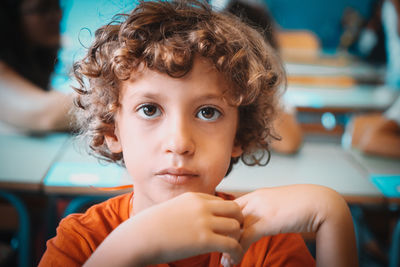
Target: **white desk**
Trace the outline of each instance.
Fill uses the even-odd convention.
[[[40,190],[42,186],[45,191],[50,193],[91,194],[105,193],[92,188],[91,186],[104,187],[130,184],[130,177],[123,168],[118,167],[114,164],[103,165],[99,164],[97,159],[87,154],[86,145],[64,134],[54,134],[42,137],[30,137],[14,135],[0,135],[0,188],[24,190]],[[385,170],[391,173],[398,173],[397,161],[390,162],[386,159],[367,157],[346,151],[336,144],[332,143],[314,142],[307,140],[298,154],[290,156],[273,154],[269,165],[262,167],[249,167],[240,163],[234,166],[232,173],[218,186],[218,190],[236,193],[245,193],[261,187],[267,187],[303,183],[320,184],[334,189],[351,201],[358,197],[374,199],[383,199],[382,194],[368,181],[369,172],[363,164],[372,168],[377,172],[381,173]],[[54,175],[55,182],[45,185],[43,179],[57,164],[64,164],[64,178],[60,175]],[[66,178],[69,184],[64,184]],[[364,163],[359,162],[364,159]]]
[[[22,135],[10,135],[4,134],[0,136],[0,187],[4,189],[25,190],[32,190],[37,191],[41,189],[42,181],[52,163],[53,163],[69,136],[65,134],[55,134],[39,137],[29,137]]]
[[[398,178],[394,178],[400,176],[400,159],[390,158],[386,157],[382,157],[371,155],[366,155],[362,154],[359,150],[352,149],[351,154],[354,159],[367,175],[369,177],[377,183],[384,187],[387,195],[386,198],[390,203],[395,203],[400,205],[400,198],[397,197],[400,190],[400,184]],[[386,181],[386,183],[382,182]]]
[[[370,155],[366,155],[362,154],[359,150],[353,149],[350,152],[352,156],[359,165],[369,174],[400,174],[400,159]]]
[[[371,86],[355,86],[348,88],[333,88],[309,86],[289,85],[284,96],[285,102],[289,103],[292,106],[298,107],[319,109],[323,108],[330,109],[363,110],[375,110],[382,111],[388,108],[394,101],[399,93],[382,86],[381,87]]]
[[[293,106],[303,108],[310,108],[319,109],[324,108],[328,109],[367,110],[384,110],[390,106],[398,93],[382,85],[370,84],[356,85],[360,81],[376,81],[380,84],[384,84],[385,68],[368,64],[351,57],[338,54],[336,58],[339,64],[334,65],[323,64],[324,60],[323,55],[320,59],[320,65],[317,60],[313,63],[307,64],[285,62],[284,66],[287,72],[288,77],[295,77],[316,78],[321,80],[318,84],[290,83],[290,78],[287,91],[285,95],[285,100]],[[350,79],[354,79],[354,85],[343,86],[339,84],[335,85],[328,82],[323,82],[323,76],[331,80],[335,78],[346,77]],[[329,56],[333,61],[336,57]]]
[[[290,75],[313,76],[348,76],[360,79],[370,79],[374,78],[380,81],[385,75],[385,67],[377,67],[372,65],[357,61],[348,61],[347,64],[343,64],[335,66],[334,65],[312,64],[308,64],[294,63],[286,62],[284,66],[289,76]]]
[[[62,153],[53,164],[49,171],[47,177],[43,180],[44,192],[51,193],[69,195],[83,194],[90,195],[102,195],[113,194],[130,191],[131,189],[112,191],[102,191],[96,188],[101,187],[106,188],[132,184],[132,180],[125,169],[113,163],[101,162],[93,156],[88,154],[90,150],[88,144],[84,141],[71,136],[66,143],[65,148]]]
[[[252,191],[258,188],[294,184],[307,183],[324,185],[334,189],[351,201],[358,202],[357,198],[363,198],[383,201],[383,195],[369,182],[367,174],[355,161],[351,155],[336,144],[328,143],[315,143],[307,141],[297,155],[285,156],[273,154],[270,163],[266,167],[246,166],[240,163],[234,166],[232,173],[218,186],[217,190],[238,194]],[[79,193],[90,194],[103,194],[90,186],[101,187],[125,185],[130,183],[130,178],[126,171],[111,164],[104,166],[97,164],[97,160],[86,154],[83,143],[69,140],[67,147],[54,165],[56,168],[51,171],[44,184],[45,191],[49,193],[75,194]],[[59,175],[53,175],[52,171],[58,171]],[[76,179],[77,173],[80,180]]]
[[[375,186],[369,182],[366,172],[356,164],[353,157],[346,151],[336,144],[326,143],[316,143],[306,142],[297,155],[285,156],[273,154],[270,163],[264,167],[250,167],[240,163],[234,167],[232,173],[219,185],[218,189],[231,192],[247,192],[252,191],[258,188],[267,187],[279,186],[291,184],[317,184],[329,187],[337,191],[348,199],[355,201],[361,197],[366,198],[381,199],[383,196]]]

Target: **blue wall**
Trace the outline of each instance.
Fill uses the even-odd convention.
[[[284,29],[309,29],[318,35],[324,48],[331,49],[337,47],[342,30],[340,22],[343,12],[347,6],[355,9],[364,17],[368,17],[371,13],[372,4],[378,0],[336,0],[332,1],[320,0],[264,0],[268,6],[271,13],[280,27]]]
[[[372,3],[378,0],[336,0],[332,1],[318,0],[264,0],[268,6],[272,15],[280,27],[284,29],[307,29],[312,31],[318,35],[324,49],[333,49],[337,47],[342,30],[340,20],[346,7],[350,7],[359,11],[361,15],[367,17],[371,12]],[[71,63],[82,56],[86,47],[92,42],[94,33],[97,28],[109,22],[115,13],[121,13],[130,11],[136,4],[138,0],[60,0],[64,11],[61,27],[63,32],[63,48],[60,54],[61,62],[58,68],[58,72],[65,72],[71,68]]]

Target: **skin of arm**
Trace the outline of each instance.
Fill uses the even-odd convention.
[[[72,96],[55,91],[45,92],[17,73],[3,62],[0,61],[0,120],[30,132],[35,132],[58,131],[70,129],[71,117],[69,111],[73,105]]]
[[[274,129],[279,135],[282,139],[278,141],[279,140],[274,140],[271,144],[272,149],[278,153],[287,154],[292,154],[297,152],[301,146],[303,139],[302,131],[300,126],[296,120],[295,116],[293,114],[282,112],[279,118],[274,121]]]
[[[312,185],[295,185],[291,186],[286,186],[260,189],[234,200],[241,206],[244,217],[243,231],[240,242],[245,252],[252,243],[264,236],[282,233],[303,232],[312,232],[316,233],[316,256],[317,266],[337,267],[358,266],[356,244],[353,224],[351,215],[347,205],[343,198],[334,190],[322,186]]]
[[[360,141],[360,148],[364,153],[392,157],[400,157],[400,129],[396,122],[387,119],[381,115],[381,118],[369,127]]]
[[[394,121],[386,119],[382,114],[369,114],[355,117],[352,123],[352,146],[359,148],[363,153],[393,157],[400,157],[400,130],[398,125]]]
[[[243,255],[243,250],[239,243],[240,233],[240,226],[243,220],[240,208],[234,201],[226,201],[215,196],[199,193],[184,193],[184,194],[140,212],[120,225],[106,238],[86,262],[84,266],[143,266],[174,261],[192,256],[215,251],[219,251],[229,253],[235,262],[239,262]]]
[[[382,114],[378,113],[374,113],[372,114],[356,116],[351,122],[348,127],[350,127],[348,129],[351,133],[351,138],[352,146],[355,147],[359,147],[361,140],[366,132],[370,129],[370,125],[375,124],[381,119],[382,115]]]

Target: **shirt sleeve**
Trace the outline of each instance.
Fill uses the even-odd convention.
[[[90,208],[83,214],[76,213],[68,216],[62,220],[57,228],[57,232],[55,237],[47,241],[47,248],[38,266],[82,266],[108,235],[124,221],[129,218],[130,207],[129,204],[133,193],[128,193],[113,198],[99,204],[95,205]]]
[[[47,248],[39,264],[40,267],[45,266],[82,266],[84,263],[90,256],[93,252],[85,238],[82,234],[77,231],[76,224],[80,225],[74,218],[73,216],[69,216],[61,221],[57,229],[57,235],[53,238],[47,241]]]

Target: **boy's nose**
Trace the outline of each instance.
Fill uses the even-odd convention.
[[[165,142],[165,152],[170,153],[181,155],[192,155],[195,150],[195,144],[193,138],[192,130],[190,126],[184,120],[180,119],[173,122],[169,122],[167,125],[167,130]]]

